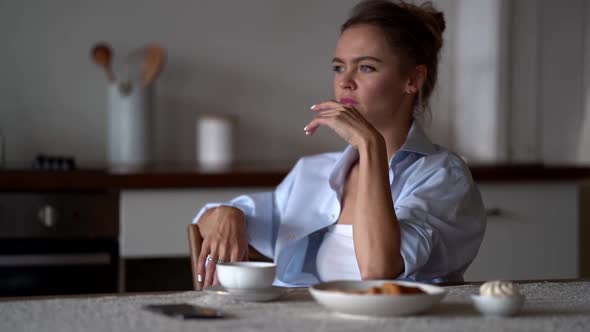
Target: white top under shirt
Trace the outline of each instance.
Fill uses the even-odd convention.
[[[329,227],[318,250],[316,261],[318,275],[321,281],[325,282],[335,280],[360,280],[361,277],[354,249],[353,234],[352,225],[336,224]]]

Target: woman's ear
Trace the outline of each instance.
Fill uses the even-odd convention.
[[[421,90],[426,80],[427,74],[427,69],[426,65],[417,65],[414,69],[410,74],[406,83],[405,92],[411,94],[416,93]]]

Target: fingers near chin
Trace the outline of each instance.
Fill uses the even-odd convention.
[[[317,117],[320,118],[325,118],[334,117],[340,115],[342,112],[339,110],[329,110],[327,111],[323,111],[317,114]]]
[[[342,106],[342,104],[335,100],[327,100],[329,101],[325,101],[312,105],[310,109],[314,110],[315,111],[320,110],[324,108],[332,108],[340,106]]]

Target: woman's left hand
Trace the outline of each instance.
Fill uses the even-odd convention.
[[[333,101],[328,101],[313,105],[311,109],[316,113],[315,118],[304,127],[307,136],[312,136],[319,126],[326,126],[332,129],[338,135],[353,146],[358,148],[360,144],[379,135],[378,131],[370,124],[354,106]]]

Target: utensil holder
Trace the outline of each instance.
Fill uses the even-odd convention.
[[[109,106],[108,111],[108,159],[111,165],[122,165],[141,166],[154,161],[154,129],[155,107],[155,84],[151,84],[145,87],[139,83],[115,82],[108,87]]]

